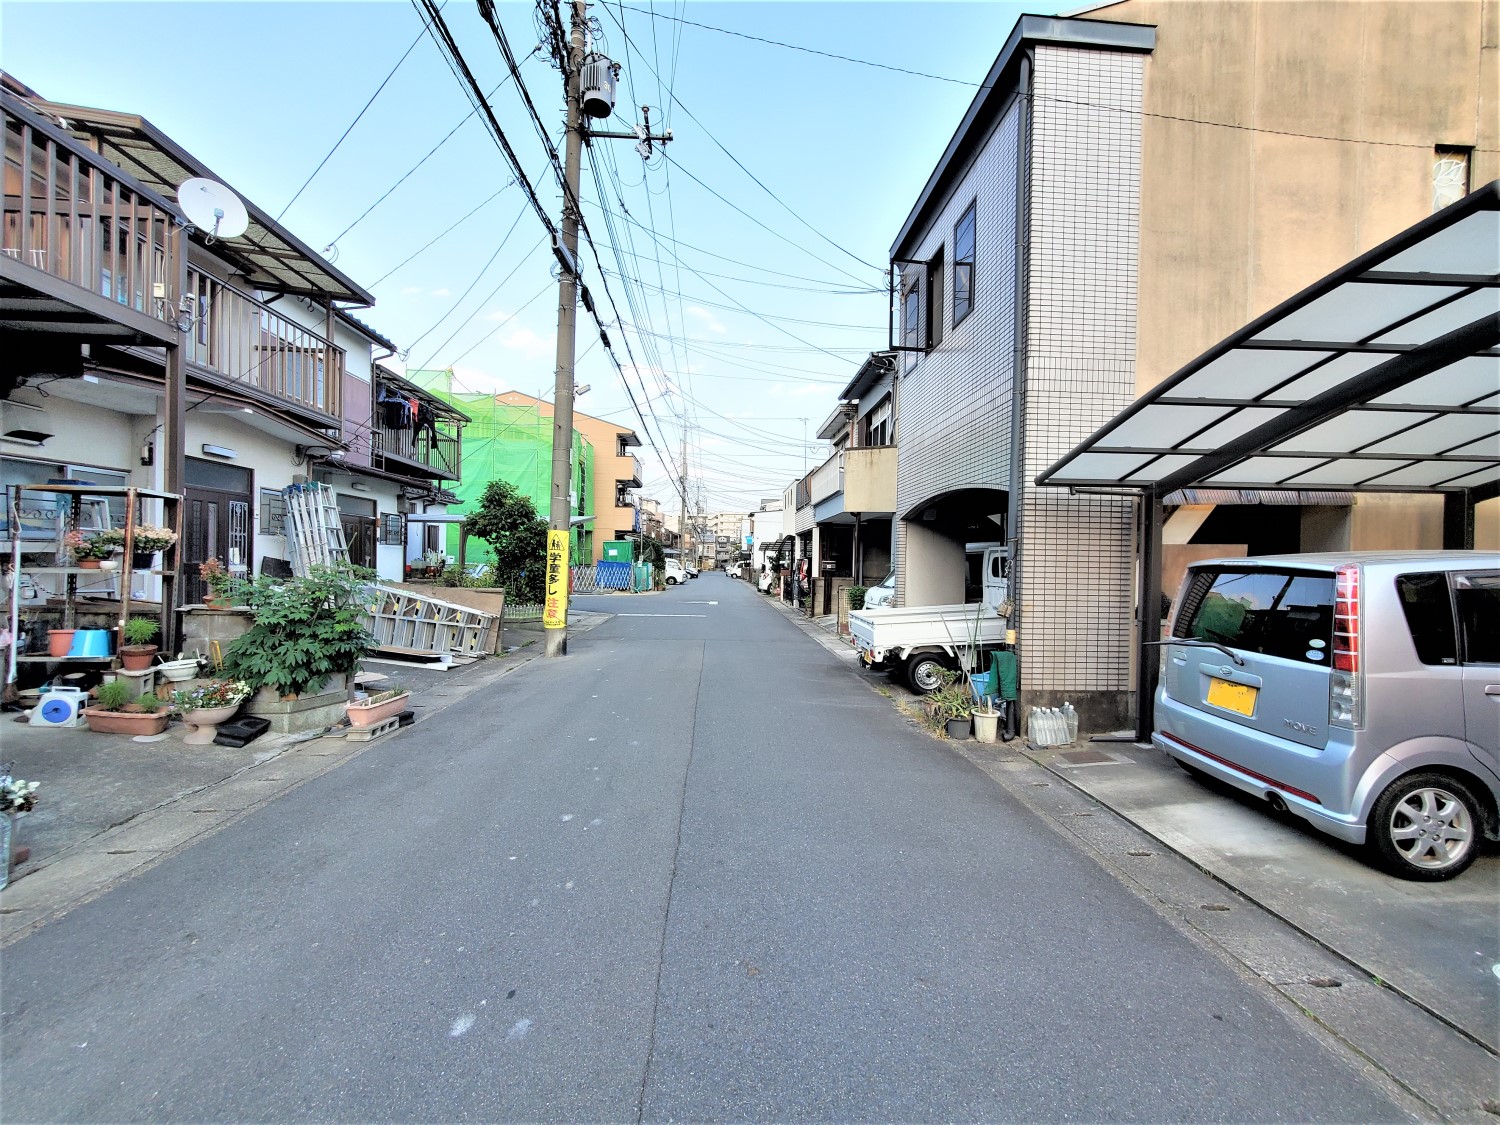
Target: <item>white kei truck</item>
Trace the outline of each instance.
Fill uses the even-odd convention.
[[[971,603],[904,607],[878,607],[849,613],[850,637],[865,664],[904,681],[913,691],[923,695],[940,687],[942,671],[984,672],[988,667],[990,653],[1006,644],[1009,619],[1008,549],[999,543],[967,543],[966,554],[980,557],[980,601]]]

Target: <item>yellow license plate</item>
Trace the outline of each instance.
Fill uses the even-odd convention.
[[[1207,693],[1207,703],[1246,716],[1253,716],[1258,688],[1211,677]]]

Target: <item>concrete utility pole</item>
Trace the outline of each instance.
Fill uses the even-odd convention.
[[[681,454],[679,487],[681,502],[679,525],[679,559],[686,570],[688,564],[686,557],[686,527],[688,499],[687,488],[687,445],[686,414],[684,410],[684,426],[681,444]]]
[[[548,572],[560,564],[562,571],[560,585],[549,581],[547,609],[544,619],[544,655],[551,658],[567,654],[567,583],[572,515],[570,504],[577,304],[579,287],[578,240],[581,218],[578,208],[581,154],[584,141],[600,136],[637,140],[643,158],[649,156],[653,140],[664,144],[671,139],[670,130],[659,136],[649,134],[649,126],[631,133],[589,132],[583,108],[583,71],[588,60],[586,0],[572,0],[568,59],[562,60],[566,81],[566,129],[564,163],[565,192],[557,253],[560,264],[549,529]],[[554,612],[554,597],[561,605]],[[554,543],[560,532],[562,544]]]
[[[566,129],[564,166],[566,187],[561,224],[561,259],[574,265],[572,270],[565,265],[560,272],[553,421],[552,463],[549,529],[567,536],[571,534],[571,506],[570,502],[577,294],[577,251],[580,216],[577,209],[582,143],[581,87],[585,48],[586,0],[573,0],[570,45],[566,69]],[[567,654],[566,606],[564,602],[561,626],[544,629],[544,655],[551,658]],[[563,563],[565,572],[570,561],[564,548]],[[549,545],[549,569],[555,556]]]

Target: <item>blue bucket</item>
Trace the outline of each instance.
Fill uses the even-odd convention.
[[[108,658],[111,654],[111,630],[79,629],[75,633],[68,657],[99,658]]]

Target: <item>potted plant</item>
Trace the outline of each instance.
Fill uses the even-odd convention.
[[[131,617],[121,629],[125,643],[118,649],[124,669],[128,671],[142,671],[148,669],[159,650],[157,645],[151,643],[159,631],[159,623],[144,617]]]
[[[67,532],[64,538],[64,546],[80,569],[101,569],[103,560],[110,558],[115,552],[119,544],[118,535],[107,530],[87,537],[82,531],[76,529]]]
[[[200,577],[208,589],[203,602],[209,608],[225,609],[230,607],[231,601],[229,594],[230,588],[235,580],[222,561],[216,558],[210,558],[200,564]]]
[[[369,696],[358,695],[346,704],[346,710],[351,726],[358,728],[374,726],[400,714],[410,696],[410,691],[402,688],[391,688]]]
[[[36,803],[36,792],[41,785],[37,782],[29,782],[12,776],[13,764],[0,769],[0,859],[0,889],[7,885],[12,862],[25,857],[17,854],[17,818],[33,810]]]
[[[254,616],[254,623],[224,654],[224,672],[249,684],[252,689],[269,688],[282,699],[293,699],[320,688],[330,676],[353,674],[373,639],[364,627],[366,587],[374,578],[373,572],[352,567],[315,565],[304,577],[281,578],[264,575],[236,587]]]
[[[169,713],[161,709],[160,701],[147,692],[132,700],[130,687],[119,679],[101,685],[97,691],[95,705],[84,709],[83,713],[90,730],[97,733],[125,734],[134,736],[159,734],[165,729],[170,718]]]
[[[986,697],[978,707],[973,711],[972,718],[975,740],[982,743],[992,744],[997,741],[1000,712],[994,708],[990,698]]]
[[[156,554],[174,545],[177,541],[178,537],[176,532],[164,526],[149,524],[142,524],[135,527],[131,543],[133,568],[142,570],[151,568]]]
[[[186,744],[200,745],[212,743],[217,732],[217,725],[231,719],[250,692],[250,687],[242,681],[228,680],[213,680],[192,690],[173,692],[172,701],[189,730],[184,740]]]
[[[932,727],[954,738],[969,738],[972,732],[973,697],[969,685],[958,673],[945,669],[940,672],[941,686],[926,696],[924,700]]]

